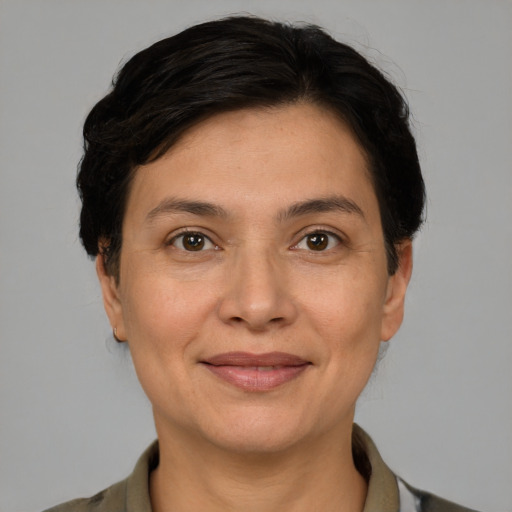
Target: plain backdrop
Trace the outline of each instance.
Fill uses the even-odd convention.
[[[91,495],[129,474],[140,453],[155,436],[150,407],[135,379],[128,352],[114,343],[104,314],[92,262],[88,260],[77,238],[78,201],[74,187],[75,169],[81,154],[81,126],[88,110],[108,89],[113,72],[135,52],[194,23],[232,13],[248,12],[282,20],[314,22],[364,53],[401,87],[409,100],[428,191],[428,221],[416,243],[414,275],[407,302],[406,319],[360,401],[356,419],[372,435],[388,464],[411,484],[483,511],[512,511],[512,77],[512,2],[503,0],[334,0],[188,0],[183,2],[168,0],[0,0],[0,512],[36,511],[74,497]]]

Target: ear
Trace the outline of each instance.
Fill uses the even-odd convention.
[[[117,283],[115,277],[107,272],[103,254],[99,253],[96,259],[96,269],[102,292],[104,307],[113,330],[116,329],[116,337],[121,341],[126,340],[125,326],[124,325],[122,310],[122,306],[119,295],[119,288]]]
[[[412,244],[412,240],[405,240],[397,246],[397,252],[399,260],[397,272],[388,278],[388,282],[385,302],[383,306],[383,318],[381,328],[381,340],[388,341],[398,330],[403,320],[405,296],[412,272],[413,263]]]

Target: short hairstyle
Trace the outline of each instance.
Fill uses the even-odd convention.
[[[237,16],[199,24],[156,43],[132,57],[119,71],[110,92],[93,107],[84,124],[84,154],[80,163],[77,184],[82,203],[80,222],[80,237],[89,256],[103,255],[108,273],[118,278],[124,212],[131,181],[137,167],[158,159],[192,126],[218,113],[253,107],[271,107],[303,102],[315,104],[334,113],[349,126],[366,154],[370,173],[379,206],[390,274],[395,273],[398,265],[397,244],[406,239],[411,239],[422,224],[425,193],[415,142],[410,130],[408,106],[399,90],[360,54],[352,48],[335,40],[320,28],[310,25],[295,25],[246,16]]]

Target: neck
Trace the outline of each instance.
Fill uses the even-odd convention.
[[[367,488],[365,480],[357,471],[353,462],[350,425],[346,432],[335,432],[284,450],[272,453],[244,453],[228,451],[205,442],[191,441],[189,433],[169,436],[159,429],[160,465],[151,473],[150,492],[153,512],[183,512],[192,510],[232,512],[243,510],[249,512],[301,512],[316,510],[343,512],[363,511]]]

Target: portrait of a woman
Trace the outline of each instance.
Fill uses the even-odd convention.
[[[241,13],[198,23],[159,40],[134,54],[119,67],[110,89],[88,110],[83,127],[83,151],[76,180],[80,201],[79,240],[94,263],[104,308],[117,348],[126,347],[142,389],[150,404],[157,438],[141,455],[130,473],[116,483],[108,482],[95,493],[48,508],[48,512],[461,512],[473,510],[409,481],[406,473],[389,465],[370,435],[356,421],[356,404],[380,362],[382,347],[398,333],[404,318],[406,296],[413,272],[413,244],[426,218],[427,193],[408,102],[391,78],[357,50],[314,24],[285,22]]]
[[[95,257],[105,305],[116,341],[128,343],[139,379],[152,405],[158,440],[141,459],[132,477],[92,497],[58,507],[55,511],[118,510],[148,512],[227,510],[418,511],[463,509],[410,488],[387,469],[368,436],[353,424],[356,402],[375,366],[381,341],[388,341],[401,325],[406,290],[412,272],[412,239],[422,220],[424,188],[413,137],[408,129],[407,106],[395,87],[360,55],[315,27],[295,27],[248,17],[238,17],[197,25],[134,56],[119,73],[114,88],[91,112],[84,127],[85,152],[77,182],[83,203],[80,234],[86,250]]]

